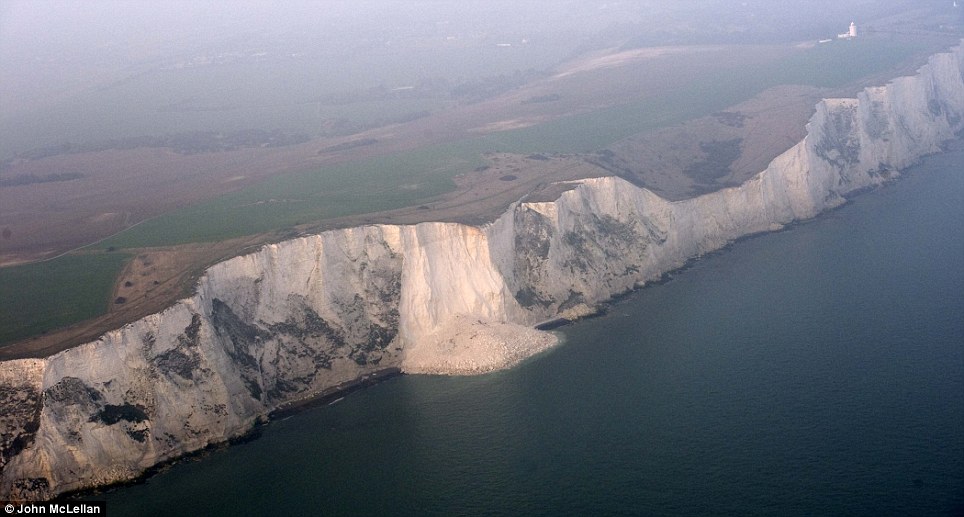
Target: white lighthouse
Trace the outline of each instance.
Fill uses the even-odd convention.
[[[852,39],[857,37],[857,28],[855,22],[851,22],[848,32],[844,33],[838,35],[838,39]]]

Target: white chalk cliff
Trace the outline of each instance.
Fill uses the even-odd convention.
[[[132,479],[153,465],[245,433],[272,410],[377,370],[395,367],[410,373],[469,374],[506,367],[554,345],[554,337],[531,326],[556,317],[586,315],[593,306],[679,267],[689,259],[720,248],[740,236],[777,229],[843,203],[845,194],[882,183],[964,130],[964,49],[960,48],[933,56],[916,76],[900,78],[883,87],[866,89],[855,99],[824,99],[808,125],[808,136],[743,185],[673,203],[615,177],[584,180],[552,202],[516,204],[494,222],[482,227],[445,223],[349,228],[279,243],[211,267],[199,281],[195,295],[167,309],[110,332],[95,341],[40,359],[12,360],[0,364],[0,499],[44,499],[59,493]]]

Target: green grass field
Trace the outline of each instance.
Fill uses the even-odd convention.
[[[177,244],[189,242],[213,241],[276,230],[308,222],[349,215],[374,212],[413,205],[424,199],[454,190],[453,176],[482,165],[480,140],[472,140],[452,144],[432,146],[391,156],[361,160],[317,170],[283,175],[241,191],[150,220],[99,244],[98,247],[114,246],[120,248]]]
[[[346,164],[274,177],[260,184],[143,223],[100,244],[122,248],[213,241],[276,230],[307,222],[409,206],[453,189],[452,177],[482,165],[482,152],[585,152],[601,149],[621,139],[715,112],[752,97],[766,88],[782,84],[804,84],[828,87],[843,86],[866,76],[891,69],[920,50],[920,45],[875,39],[833,42],[792,54],[786,59],[749,66],[732,66],[708,70],[701,80],[638,102],[562,118],[535,126],[486,135],[450,144],[436,145],[396,155],[356,161]]]
[[[782,78],[782,82],[788,84],[804,84],[822,87],[842,87],[866,77],[893,69],[925,48],[925,44],[880,38],[858,39],[853,40],[837,40],[820,45],[775,64],[774,74]]]
[[[642,101],[555,120],[536,126],[492,134],[486,138],[501,151],[522,153],[543,152],[585,152],[601,149],[617,141],[639,133],[650,131],[711,114],[748,99],[768,88],[785,84],[794,84],[833,88],[848,85],[868,76],[891,70],[923,49],[923,45],[885,40],[855,40],[851,41],[836,41],[789,55],[786,59],[743,67],[736,63],[731,68],[706,71],[699,81]]]
[[[453,177],[483,164],[482,153],[489,151],[523,153],[548,152],[582,152],[599,150],[623,138],[713,113],[752,97],[764,89],[781,84],[803,84],[827,87],[840,87],[870,75],[891,70],[923,48],[921,44],[880,39],[836,41],[796,53],[775,62],[710,70],[699,80],[639,102],[557,119],[537,126],[501,132],[384,157],[361,160],[341,165],[277,176],[255,186],[152,219],[98,244],[97,248],[129,248],[221,240],[288,228],[302,223],[416,205],[425,199],[454,190]],[[0,344],[100,315],[107,309],[111,287],[126,257],[118,253],[67,256],[47,263],[0,269]]]
[[[106,312],[114,281],[130,256],[122,253],[68,255],[50,261],[0,269],[0,343],[6,343],[98,316]]]

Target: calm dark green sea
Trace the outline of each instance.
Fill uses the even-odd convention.
[[[845,207],[783,232],[748,239],[701,261],[664,284],[646,288],[612,305],[608,315],[565,327],[563,345],[510,371],[469,378],[403,376],[350,395],[334,405],[313,409],[266,426],[258,439],[178,464],[141,484],[104,493],[111,515],[840,515],[960,515],[964,510],[964,151],[935,155],[895,184],[857,197]]]

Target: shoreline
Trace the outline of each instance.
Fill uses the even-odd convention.
[[[375,371],[325,389],[317,394],[299,400],[286,403],[258,418],[248,430],[239,435],[175,457],[152,466],[134,478],[105,485],[62,493],[44,502],[63,500],[77,501],[90,499],[107,492],[131,486],[145,484],[151,478],[166,471],[179,463],[196,460],[212,452],[254,441],[260,438],[264,428],[272,422],[283,420],[294,415],[316,408],[334,404],[350,394],[400,376],[405,375],[400,368],[391,367]]]
[[[830,215],[848,205],[856,198],[861,196],[888,188],[914,172],[913,169],[919,167],[930,158],[943,154],[964,151],[964,131],[960,131],[956,139],[945,142],[939,152],[920,157],[916,162],[904,169],[896,171],[884,182],[854,190],[843,196],[844,202],[834,207],[825,210],[810,218],[794,220],[778,228],[742,235],[728,242],[719,248],[697,256],[689,258],[680,267],[665,272],[655,279],[622,292],[598,303],[589,314],[573,318],[561,317],[553,318],[536,324],[532,327],[541,331],[551,331],[583,321],[604,316],[609,312],[610,308],[624,299],[643,291],[647,288],[666,284],[674,280],[676,276],[694,268],[702,259],[724,254],[732,247],[742,242],[778,233],[790,231],[799,226],[812,223]]]
[[[299,400],[288,402],[262,416],[245,432],[237,436],[176,457],[153,466],[146,470],[136,478],[107,485],[60,494],[48,501],[67,500],[76,501],[126,487],[148,483],[149,479],[164,472],[179,463],[196,460],[209,453],[259,439],[264,428],[272,422],[279,421],[313,409],[337,403],[350,394],[406,374],[398,366],[375,371],[325,389],[318,393]],[[607,315],[612,307],[629,297],[651,287],[666,284],[674,280],[677,275],[685,273],[705,258],[723,254],[731,247],[741,242],[772,234],[789,231],[798,226],[816,221],[849,204],[852,199],[858,196],[877,191],[895,183],[931,156],[926,157],[883,184],[865,188],[849,193],[844,204],[823,212],[812,218],[793,221],[778,229],[745,235],[735,239],[718,249],[689,259],[680,267],[664,273],[657,279],[615,295],[599,304],[592,313],[575,318],[555,318],[536,324],[531,328],[546,332]],[[964,151],[964,134],[960,139],[952,141],[942,152]],[[489,373],[511,368],[517,365],[512,365]]]
[[[301,412],[318,407],[332,404],[350,394],[399,376],[405,375],[399,367],[391,367],[371,372],[352,380],[343,382],[325,389],[318,393],[299,400],[288,402],[269,412],[266,417],[269,422],[283,419]]]
[[[184,454],[157,464],[147,469],[135,478],[97,487],[62,493],[47,501],[68,500],[83,500],[99,494],[130,486],[144,484],[151,478],[182,462],[201,458],[208,453],[260,439],[263,428],[274,421],[279,421],[312,409],[334,404],[350,394],[406,374],[397,366],[374,371],[325,389],[318,393],[299,400],[288,402],[257,418],[248,430],[239,435]],[[930,157],[949,152],[959,152],[964,150],[964,133],[959,138],[951,141],[938,153],[925,156],[909,167],[900,171],[885,182],[850,192],[840,205],[824,211],[811,218],[792,221],[779,228],[740,236],[717,249],[688,259],[678,268],[665,272],[656,279],[617,294],[593,307],[593,312],[576,318],[555,318],[533,325],[534,330],[547,332],[573,324],[607,315],[612,307],[629,297],[642,291],[649,287],[667,284],[706,258],[722,254],[738,243],[768,235],[792,230],[798,226],[820,220],[847,205],[856,197],[886,188],[901,180]],[[515,367],[516,364],[484,373],[491,373]],[[460,374],[447,374],[453,378]],[[540,355],[535,354],[524,360]]]

